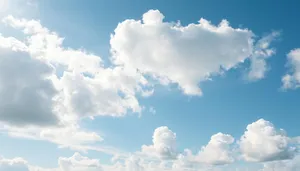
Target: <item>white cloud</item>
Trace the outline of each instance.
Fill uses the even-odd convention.
[[[298,155],[292,160],[277,161],[264,163],[264,166],[262,170],[260,171],[296,171],[300,170],[300,156]]]
[[[299,87],[300,87],[300,49],[295,49],[291,51],[290,51],[287,56],[288,64],[290,68],[290,73],[283,76],[282,79],[282,84],[283,82],[282,88],[287,89],[295,89]]]
[[[224,20],[217,26],[202,18],[198,24],[190,24],[184,27],[180,23],[164,22],[164,15],[157,10],[150,10],[143,15],[143,20],[126,20],[120,23],[115,30],[110,41],[113,60],[115,64],[131,68],[135,68],[144,74],[149,75],[161,82],[161,84],[177,83],[184,93],[190,95],[201,95],[202,91],[198,84],[209,79],[213,76],[222,74],[224,72],[235,68],[246,60],[250,58],[253,63],[251,67],[250,74],[251,79],[257,79],[262,78],[265,73],[265,58],[273,54],[274,49],[269,49],[269,42],[273,39],[273,35],[258,42],[258,45],[254,45],[254,34],[249,29],[234,28],[230,27],[228,21]]]
[[[0,155],[0,171],[29,171],[28,165],[26,160],[25,162],[25,160],[21,158],[8,159],[2,158]]]
[[[59,167],[61,170],[62,171],[101,171],[103,170],[99,160],[95,159],[91,159],[83,156],[78,153],[75,153],[72,157],[68,158],[60,157],[59,160]]]
[[[246,130],[244,134],[241,138],[239,143],[241,152],[243,156],[246,161],[263,162],[267,161],[282,160],[289,159],[293,158],[296,152],[296,147],[292,146],[291,140],[282,129],[277,130],[272,123],[263,119],[257,121],[248,125]]]
[[[225,171],[236,170],[238,171],[247,170],[248,165],[242,167],[233,163],[237,153],[233,153],[234,138],[228,134],[218,133],[213,135],[207,145],[202,147],[198,154],[194,155],[192,151],[187,149],[182,152],[177,151],[176,146],[176,134],[167,127],[159,127],[154,131],[153,138],[153,144],[148,146],[142,146],[142,151],[129,154],[111,153],[114,156],[109,164],[101,164],[99,160],[85,157],[77,153],[70,157],[59,157],[57,168],[44,168],[28,164],[25,160],[21,159],[16,160],[0,159],[0,165],[7,167],[15,168],[18,166],[26,171],[115,171],[203,171]],[[283,130],[276,130],[270,122],[261,119],[247,126],[247,130],[242,137],[239,143],[243,156],[246,161],[258,161],[266,163],[256,163],[263,168],[260,170],[255,167],[251,170],[264,171],[277,171],[286,169],[286,171],[296,171],[299,167],[299,155],[292,159],[296,152],[292,145],[300,143],[298,138],[288,138]],[[74,134],[70,132],[63,134],[61,138],[68,134],[74,139],[70,141],[77,141],[76,137],[84,137],[88,142],[90,138],[83,134]],[[58,136],[57,133],[52,134],[50,129],[48,133],[44,133],[44,137]],[[20,163],[8,165],[7,163]],[[66,139],[64,144],[69,144]],[[5,171],[11,171],[7,169]],[[49,139],[54,140],[55,138]]]
[[[219,133],[212,135],[210,140],[207,145],[203,146],[199,152],[198,154],[194,155],[192,151],[188,149],[185,149],[183,153],[179,153],[176,160],[175,160],[173,164],[173,168],[197,168],[205,166],[206,167],[211,167],[224,165],[229,164],[234,162],[234,156],[235,158],[233,151],[232,146],[234,142],[234,138],[230,135],[228,134]]]
[[[139,74],[134,70],[130,69],[125,69],[121,67],[105,68],[103,67],[101,57],[87,52],[81,49],[77,50],[63,47],[63,38],[58,36],[59,35],[42,26],[39,21],[33,20],[19,19],[9,16],[3,19],[4,23],[16,29],[21,29],[26,37],[26,41],[22,42],[25,46],[28,52],[33,59],[36,59],[50,63],[55,69],[56,73],[63,73],[61,74],[57,74],[57,78],[54,83],[59,92],[59,98],[56,99],[61,105],[57,107],[63,113],[75,114],[78,118],[101,115],[116,116],[123,116],[127,114],[129,110],[137,113],[141,112],[141,107],[135,95],[139,92],[142,94],[148,91],[144,88],[148,84],[144,77]]]
[[[0,55],[2,56],[0,60],[1,71],[0,78],[0,94],[3,98],[0,101],[0,122],[4,123],[1,127],[1,132],[15,137],[19,137],[50,141],[64,147],[69,147],[77,150],[81,149],[103,151],[111,151],[104,148],[90,145],[103,140],[96,132],[83,131],[77,123],[80,118],[91,118],[95,116],[108,116],[121,117],[133,112],[140,113],[142,108],[139,103],[136,96],[139,92],[142,95],[153,91],[144,77],[133,69],[120,67],[111,67],[105,68],[102,63],[102,59],[98,56],[81,49],[74,49],[62,46],[64,39],[56,33],[41,25],[39,21],[34,20],[19,19],[9,16],[2,20],[6,25],[22,31],[24,38],[9,37],[5,37],[0,34]]]
[[[163,126],[156,129],[155,130],[152,138],[153,144],[154,145],[148,145],[150,146],[144,145],[142,147],[142,152],[151,156],[155,156],[164,159],[171,159],[176,157],[177,156],[176,147],[176,134],[173,132],[167,127]]]
[[[196,157],[196,161],[201,162],[212,165],[221,165],[231,163],[234,161],[233,155],[231,151],[230,144],[231,146],[234,142],[234,138],[230,135],[221,133],[217,133],[211,137],[211,139],[207,145],[202,147],[201,151],[199,153]]]
[[[251,61],[250,71],[249,71],[248,75],[248,79],[251,80],[258,80],[264,78],[269,67],[267,65],[266,59],[270,57],[275,54],[275,49],[270,47],[271,42],[279,36],[279,32],[272,32],[272,33],[264,37],[257,42],[254,48],[254,50],[253,54],[250,59]]]
[[[83,145],[90,145],[103,139],[95,132],[82,131],[76,123],[76,116],[63,104],[64,94],[61,87],[61,79],[55,75],[56,70],[56,66],[52,61],[45,58],[41,58],[32,52],[42,49],[34,48],[26,41],[21,41],[13,37],[4,37],[0,34],[0,94],[2,98],[0,100],[0,112],[1,132],[14,137],[18,137],[49,141],[57,144],[63,147],[68,147],[77,149]],[[35,20],[30,21],[22,20],[22,23],[28,24],[26,33],[44,33],[48,29],[41,27]],[[74,54],[82,52],[80,51],[74,51]],[[50,42],[47,46],[54,46]],[[71,58],[72,52],[67,58]],[[8,18],[17,20],[9,16]],[[85,57],[83,52],[81,57]],[[48,36],[53,36],[54,34]]]
[[[99,134],[95,132],[82,130],[81,128],[76,125],[69,125],[65,127],[49,127],[43,128],[32,126],[28,126],[25,128],[21,127],[17,127],[6,125],[0,125],[0,133],[6,134],[11,137],[18,138],[23,138],[37,140],[48,141],[53,143],[59,145],[60,148],[70,148],[70,149],[83,151],[94,150],[111,154],[118,153],[108,149],[102,148],[97,148],[96,143],[102,141],[103,139]],[[94,145],[93,148],[90,146]]]
[[[37,166],[31,165],[25,160],[21,158],[8,159],[2,158],[0,156],[0,171],[101,171],[103,170],[101,165],[98,159],[91,159],[87,157],[85,157],[80,154],[76,152],[74,155],[68,158],[64,157],[59,157],[58,162],[58,168],[45,168]]]
[[[53,68],[47,63],[30,57],[30,56],[27,52],[27,46],[13,37],[6,38],[0,35],[0,96],[2,97],[0,100],[0,121],[5,122],[9,124],[21,126],[34,125],[43,126],[58,125],[59,121],[58,117],[55,113],[53,107],[55,105],[54,98],[56,96],[57,92],[50,78],[53,73]]]

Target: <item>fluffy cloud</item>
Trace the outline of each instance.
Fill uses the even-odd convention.
[[[282,160],[289,159],[293,158],[296,152],[296,147],[292,146],[291,140],[282,129],[277,130],[272,123],[263,119],[257,121],[248,125],[246,130],[244,134],[241,138],[239,143],[241,152],[245,160],[248,161],[262,162],[267,161]]]
[[[102,167],[100,164],[99,160],[95,159],[90,159],[87,157],[82,156],[78,153],[75,153],[72,157],[68,158],[60,157],[59,160],[59,167],[61,170],[62,171],[102,171]]]
[[[176,159],[173,163],[173,168],[181,169],[186,168],[198,168],[202,166],[211,167],[215,166],[219,166],[227,164],[234,162],[234,155],[232,151],[232,146],[234,142],[234,138],[230,135],[221,133],[216,133],[218,134],[213,135],[207,145],[202,147],[198,154],[194,155],[192,151],[188,149],[185,149],[183,153],[178,154],[178,155]]]
[[[153,143],[154,144],[149,146],[143,145],[142,148],[142,152],[148,154],[156,156],[164,159],[175,158],[177,154],[176,149],[176,134],[173,132],[167,127],[163,126],[156,129],[155,130],[152,139]]]
[[[224,20],[217,26],[202,18],[198,24],[190,24],[184,27],[180,23],[164,22],[164,15],[157,10],[150,10],[144,14],[142,20],[126,20],[120,23],[115,30],[110,41],[114,64],[137,69],[144,74],[149,75],[158,80],[163,84],[177,83],[184,93],[190,95],[201,95],[202,91],[198,84],[209,79],[215,75],[219,75],[226,71],[235,68],[247,59],[251,58],[251,66],[249,76],[250,79],[259,79],[264,76],[266,68],[265,59],[269,56],[273,54],[274,50],[269,48],[269,42],[273,39],[274,35],[263,39],[255,45],[254,35],[249,29],[234,28],[230,27],[228,21]]]
[[[95,55],[87,52],[81,49],[77,50],[63,47],[63,38],[58,36],[58,34],[49,30],[41,25],[39,21],[33,20],[17,19],[11,16],[8,16],[2,21],[6,24],[17,29],[21,29],[26,37],[26,44],[28,51],[32,58],[46,61],[52,64],[57,73],[62,71],[62,75],[57,74],[58,79],[55,83],[56,87],[59,91],[59,96],[58,101],[61,103],[60,110],[65,112],[74,114],[79,118],[83,117],[100,115],[119,116],[123,116],[130,110],[134,112],[141,112],[141,108],[135,96],[135,92],[144,92],[143,86],[147,85],[147,81],[139,74],[132,70],[119,67],[109,68],[103,68],[101,57]]]
[[[207,145],[203,147],[196,158],[197,161],[205,163],[212,165],[221,165],[231,163],[234,161],[230,147],[230,145],[234,143],[234,138],[230,135],[221,133],[217,133],[211,137],[211,139]]]
[[[101,164],[99,160],[85,157],[77,153],[70,157],[60,157],[58,161],[58,168],[44,168],[28,164],[25,160],[19,158],[11,160],[0,158],[0,166],[4,168],[15,168],[28,169],[24,171],[103,171],[180,171],[184,170],[189,171],[212,171],[247,170],[247,166],[243,167],[232,164],[237,154],[233,152],[234,142],[234,138],[228,134],[218,133],[212,136],[208,144],[202,147],[198,154],[194,155],[192,151],[187,149],[182,152],[176,150],[176,134],[166,126],[156,128],[153,135],[153,144],[148,146],[142,146],[142,151],[123,155],[115,154],[110,164]],[[296,148],[292,144],[299,144],[299,139],[287,137],[283,130],[278,130],[269,122],[262,119],[248,125],[247,130],[241,138],[239,143],[241,152],[246,161],[256,161],[265,163],[257,163],[257,166],[261,166],[261,171],[282,170],[291,171],[295,171],[299,169],[299,155],[292,159],[296,153]],[[56,136],[58,133],[51,134],[51,129],[49,133],[45,132],[44,137]],[[65,133],[71,135],[76,142],[77,134]],[[83,137],[87,136],[83,134],[77,137]],[[67,139],[64,144],[68,144]],[[86,137],[87,141],[90,137]],[[256,166],[254,170],[258,170]],[[51,140],[56,139],[51,137]]]
[[[285,89],[295,89],[299,87],[300,85],[300,49],[295,49],[291,51],[287,54],[288,64],[290,68],[290,73],[283,76],[282,79],[282,83],[283,83],[282,87]]]
[[[28,165],[26,160],[25,162],[25,160],[21,158],[8,159],[2,158],[0,155],[0,171],[29,171]]]
[[[140,74],[133,69],[121,67],[111,67],[105,68],[102,63],[102,59],[98,56],[81,49],[74,49],[62,46],[64,39],[54,32],[41,25],[40,21],[34,20],[19,19],[9,16],[3,19],[5,25],[21,31],[24,37],[5,37],[0,34],[0,94],[2,98],[0,100],[0,122],[3,123],[0,127],[1,132],[6,133],[11,136],[50,141],[64,147],[69,147],[73,149],[83,149],[87,150],[91,149],[99,151],[111,151],[104,148],[87,146],[103,140],[96,132],[83,131],[77,123],[79,119],[84,118],[98,116],[111,116],[120,117],[132,112],[136,113],[140,113],[142,108],[139,103],[136,96],[139,92],[142,95],[153,91],[148,85],[148,81]]]
[[[54,111],[53,107],[55,102],[53,100],[57,92],[50,78],[53,73],[53,68],[48,64],[39,60],[31,58],[27,52],[27,48],[25,44],[11,37],[5,38],[0,35],[0,97],[1,95],[0,104],[0,121],[19,126],[34,125],[44,126],[57,125],[59,121],[57,116]]]
[[[270,42],[271,38],[263,40],[258,44],[260,48],[254,48],[253,33],[249,30],[230,27],[227,21],[223,21],[217,26],[212,25],[206,19],[201,19],[199,24],[191,24],[184,26],[163,21],[164,17],[159,11],[151,10],[144,14],[143,21],[127,20],[119,24],[111,38],[112,59],[115,65],[110,67],[104,67],[100,56],[90,53],[83,49],[74,49],[63,46],[64,38],[40,24],[39,20],[32,20],[20,19],[9,16],[3,19],[4,24],[22,32],[20,38],[0,36],[1,73],[0,78],[1,83],[0,94],[3,98],[0,102],[0,120],[3,124],[1,131],[7,131],[8,135],[47,140],[62,146],[78,147],[84,144],[91,144],[102,140],[100,136],[93,132],[81,131],[77,123],[78,119],[97,116],[113,116],[117,117],[124,116],[131,112],[140,113],[142,109],[136,95],[148,96],[153,93],[152,82],[147,79],[149,75],[163,83],[177,83],[186,94],[201,94],[201,90],[198,86],[199,82],[207,80],[212,76],[235,67],[254,54],[254,49],[263,49],[264,54],[268,55],[269,44],[263,42]],[[175,144],[176,135],[171,132],[165,132],[170,137],[162,138],[158,131],[153,138],[153,146],[144,146],[142,151],[153,149],[161,157],[176,157]],[[68,134],[67,138],[61,137],[58,133]],[[27,126],[24,130],[17,128]],[[46,127],[52,126],[51,131]]]

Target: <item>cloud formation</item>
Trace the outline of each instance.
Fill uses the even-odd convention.
[[[12,37],[6,38],[0,35],[0,96],[1,94],[0,103],[0,120],[9,124],[20,126],[34,125],[43,126],[49,126],[58,125],[59,121],[58,117],[55,113],[53,106],[55,105],[54,98],[56,96],[57,92],[50,78],[54,71],[51,65],[36,59],[31,58],[27,51],[26,45]]]
[[[58,101],[63,104],[60,110],[67,113],[74,114],[78,118],[90,116],[104,115],[113,116],[124,116],[129,109],[135,112],[140,112],[141,108],[134,94],[138,91],[142,91],[140,84],[147,84],[147,81],[141,76],[129,69],[125,69],[120,67],[110,68],[104,68],[103,66],[101,57],[87,52],[81,49],[76,50],[68,47],[66,49],[63,45],[64,39],[57,34],[42,26],[39,21],[33,20],[19,19],[9,16],[3,19],[4,23],[16,29],[21,29],[27,39],[23,44],[30,56],[34,59],[46,62],[52,65],[56,72],[62,72],[62,75],[55,74],[56,79],[53,81],[59,93]],[[121,97],[120,93],[124,94]]]
[[[94,144],[103,140],[98,133],[81,129],[77,121],[83,118],[92,118],[96,116],[105,116],[120,117],[133,113],[140,113],[142,108],[137,96],[150,96],[154,92],[152,80],[157,80],[162,84],[176,83],[186,95],[201,95],[202,91],[198,84],[230,70],[234,69],[246,61],[250,60],[250,68],[248,74],[248,80],[258,80],[264,78],[268,69],[266,60],[275,53],[275,49],[270,47],[270,43],[279,35],[275,32],[255,42],[252,30],[231,27],[228,21],[224,20],[217,26],[211,24],[208,20],[202,19],[196,24],[190,24],[184,27],[180,23],[164,22],[164,15],[157,10],[150,10],[144,14],[142,20],[125,20],[118,25],[111,37],[111,47],[113,66],[104,67],[101,57],[81,49],[74,49],[63,46],[64,38],[45,27],[37,20],[18,19],[11,16],[6,17],[3,21],[6,25],[22,32],[24,39],[0,36],[0,97],[0,131],[14,137],[21,137],[47,141],[57,144],[61,147],[68,147],[74,150],[95,150],[115,155],[114,149],[98,147]],[[233,163],[236,156],[231,150],[235,140],[231,135],[220,133],[213,135],[207,145],[203,146],[195,156],[192,150],[186,149],[183,153],[176,148],[176,134],[167,127],[163,126],[155,129],[152,139],[153,144],[141,146],[141,151],[128,155],[124,155],[122,161],[107,165],[100,164],[99,160],[85,157],[78,153],[68,158],[64,157],[59,158],[59,168],[48,169],[29,165],[25,160],[18,158],[9,160],[0,158],[0,170],[11,171],[111,171],[158,171],[165,171],[198,170],[205,166],[211,167]],[[241,138],[238,144],[245,161],[265,162],[272,161],[291,160],[296,154],[296,148],[284,131],[276,129],[272,123],[261,119],[247,126],[247,130]],[[288,55],[294,71],[283,78],[285,88],[298,88],[298,49]],[[264,169],[268,169],[270,165],[266,164]],[[149,111],[156,112],[151,107]]]
[[[216,133],[218,134],[213,135],[207,145],[202,147],[201,150],[196,157],[197,162],[201,162],[212,165],[221,165],[231,163],[234,161],[232,150],[230,147],[234,142],[234,138],[230,135],[221,133]]]
[[[154,145],[148,145],[150,146],[144,145],[142,147],[142,152],[148,154],[163,158],[164,159],[170,159],[175,158],[177,154],[176,149],[176,134],[169,129],[168,127],[164,126],[156,129],[155,130],[152,138],[153,144]]]
[[[0,155],[0,171],[30,171],[28,167],[28,162],[21,158],[8,159],[2,158]]]
[[[21,36],[14,36],[8,37],[0,34],[0,72],[0,109],[0,131],[14,137],[18,137],[49,141],[57,144],[61,147],[67,147],[78,150],[82,150],[95,149],[101,151],[106,151],[106,149],[90,145],[103,140],[102,137],[95,132],[84,130],[78,125],[78,121],[83,118],[92,118],[95,116],[104,116],[121,117],[131,113],[140,113],[142,108],[135,95],[151,92],[151,89],[147,89],[148,81],[140,74],[133,70],[120,67],[105,67],[103,66],[101,57],[88,52],[83,49],[73,49],[63,45],[64,38],[61,37],[56,33],[41,25],[40,21],[34,20],[19,19],[12,16],[7,16],[1,21],[7,26],[15,29],[21,32]]]
[[[129,19],[119,23],[112,36],[110,41],[114,64],[137,69],[142,73],[148,75],[164,84],[176,83],[185,94],[190,95],[200,95],[203,93],[198,83],[211,79],[212,76],[219,75],[242,64],[245,60],[250,59],[252,64],[249,73],[249,79],[255,80],[263,78],[266,72],[266,64],[265,59],[274,53],[274,49],[269,48],[270,43],[276,35],[275,33],[262,39],[255,45],[254,34],[250,29],[234,28],[230,26],[228,21],[224,20],[217,26],[211,24],[208,20],[201,18],[198,24],[193,23],[183,26],[179,23],[167,22],[164,21],[165,16],[158,10],[150,10],[143,15],[142,20],[135,20]]]
[[[272,123],[263,119],[261,119],[248,125],[247,129],[241,139],[236,144],[232,135],[220,133],[212,135],[209,143],[198,150],[200,151],[194,155],[192,150],[186,149],[182,152],[176,148],[176,134],[167,127],[163,126],[155,129],[152,137],[153,145],[143,145],[142,150],[134,153],[128,153],[122,156],[115,154],[111,161],[113,163],[107,164],[102,163],[97,159],[93,159],[83,156],[77,152],[72,157],[60,157],[58,161],[58,168],[44,168],[28,164],[25,160],[20,158],[12,159],[8,159],[0,158],[0,168],[6,168],[6,171],[16,171],[11,169],[15,168],[26,169],[30,171],[158,171],[180,171],[184,170],[191,171],[221,171],[229,171],[235,169],[242,171],[246,166],[242,168],[234,162],[241,154],[246,163],[251,162],[257,162],[261,169],[253,169],[251,170],[264,171],[278,170],[295,171],[299,169],[299,156],[296,152],[299,144],[299,139],[288,137],[285,131],[276,129]],[[234,150],[237,144],[240,148],[240,154]]]
[[[284,130],[280,129],[276,129],[274,125],[270,122],[263,119],[261,119],[248,125],[246,130],[244,134],[241,138],[239,143],[241,152],[243,156],[246,161],[262,162],[278,160],[284,160],[293,158],[297,151],[290,138],[286,134]]]

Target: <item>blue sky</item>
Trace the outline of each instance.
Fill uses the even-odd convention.
[[[0,111],[0,157],[0,169],[15,171],[14,164],[7,166],[8,161],[14,163],[19,156],[28,162],[21,163],[20,171],[42,171],[48,168],[51,171],[65,171],[70,170],[89,171],[89,165],[94,162],[98,169],[108,171],[113,168],[122,170],[140,171],[163,170],[180,170],[189,169],[202,170],[253,169],[267,171],[271,168],[278,169],[287,168],[291,171],[297,170],[299,138],[299,114],[300,56],[300,35],[299,12],[300,3],[296,1],[207,1],[137,1],[97,0],[85,1],[52,1],[18,0],[14,2],[0,0],[2,7],[0,15],[4,19],[0,26],[0,55],[3,59],[0,77],[0,92],[3,111]],[[48,116],[46,110],[58,120],[56,124],[46,126],[42,120]],[[148,165],[148,159],[159,163],[159,169]],[[120,155],[120,166],[110,159]],[[202,18],[211,22],[207,25],[197,23]],[[23,112],[5,111],[12,106]],[[189,31],[188,25],[193,23],[199,25]],[[34,68],[30,72],[22,71],[22,67]],[[54,96],[49,89],[52,85],[57,92]],[[34,98],[39,98],[41,103],[34,104]],[[189,149],[193,154],[185,154],[184,149]],[[229,25],[219,23],[224,19],[228,21]],[[46,42],[44,47],[37,47],[42,44],[40,39]],[[172,167],[160,165],[170,162]],[[148,89],[154,92],[144,96]],[[5,100],[13,96],[18,100]],[[43,72],[47,73],[52,77],[44,77]],[[179,21],[181,31],[176,30]],[[44,71],[49,65],[51,72]],[[17,40],[24,48],[16,45]],[[261,73],[254,76],[250,73]],[[180,155],[186,160],[181,161]],[[40,90],[46,94],[40,95]],[[169,80],[166,84],[163,79]],[[282,133],[281,128],[287,133]],[[100,57],[102,62],[98,64]]]

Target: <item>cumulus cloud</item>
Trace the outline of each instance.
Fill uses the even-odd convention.
[[[84,146],[93,144],[102,140],[101,136],[94,132],[83,131],[78,124],[78,120],[84,118],[92,118],[95,116],[110,116],[119,117],[127,115],[129,113],[140,113],[142,108],[137,100],[136,95],[140,93],[141,95],[154,91],[148,85],[148,81],[140,74],[133,69],[118,66],[105,68],[102,63],[101,57],[94,54],[90,53],[83,49],[73,49],[63,45],[64,38],[61,37],[56,33],[41,25],[40,21],[34,20],[19,19],[12,16],[7,16],[2,20],[5,25],[21,31],[23,38],[11,36],[12,37],[5,37],[0,34],[0,94],[2,98],[0,100],[0,122],[3,123],[0,127],[2,133],[6,133],[11,136],[50,141],[64,147],[69,147],[73,149],[95,149],[99,151],[107,151],[98,147]]]
[[[92,159],[84,156],[76,152],[72,157],[59,157],[57,168],[44,168],[28,164],[25,160],[19,158],[11,160],[0,158],[0,169],[9,167],[13,168],[17,167],[31,171],[108,171],[184,171],[203,171],[247,170],[247,167],[242,167],[232,164],[237,154],[233,152],[234,142],[234,138],[228,134],[219,133],[212,135],[208,144],[202,147],[198,154],[194,155],[192,151],[187,149],[182,152],[176,150],[176,134],[167,127],[163,126],[155,129],[152,140],[154,144],[147,146],[142,146],[142,150],[134,153],[129,153],[122,155],[114,154],[110,164],[103,164],[97,159]],[[263,163],[257,163],[262,169],[253,169],[251,170],[264,171],[278,170],[295,171],[299,169],[299,156],[293,158],[296,153],[296,148],[292,144],[299,144],[297,137],[295,138],[289,138],[283,130],[278,130],[269,122],[261,119],[248,125],[246,131],[239,141],[240,151],[246,161],[254,161]],[[53,134],[49,133],[45,133],[44,137],[56,136],[57,133]],[[73,137],[76,142],[77,134],[65,133]],[[79,135],[78,133],[78,137],[85,137],[85,134]],[[64,142],[68,145],[68,140]],[[87,137],[87,142],[90,137]],[[56,139],[51,137],[51,140]]]
[[[228,21],[224,20],[217,26],[202,18],[197,24],[189,24],[183,27],[180,23],[164,22],[164,16],[159,10],[150,10],[143,15],[142,20],[126,20],[118,24],[110,41],[113,58],[113,62],[117,65],[138,69],[142,73],[151,76],[162,84],[176,83],[186,95],[201,95],[202,91],[198,84],[209,79],[215,75],[219,75],[231,69],[235,68],[246,60],[250,58],[252,63],[249,75],[251,79],[259,79],[264,76],[266,68],[265,59],[273,54],[274,50],[269,48],[269,44],[275,34],[261,40],[255,45],[254,35],[251,30],[231,27]]]
[[[230,135],[221,133],[216,133],[218,134],[213,135],[207,145],[202,147],[201,151],[199,153],[196,157],[197,161],[212,165],[221,165],[231,163],[234,161],[233,155],[231,151],[230,144],[231,146],[234,142],[234,138]]]
[[[87,52],[81,48],[77,50],[63,46],[63,41],[64,39],[57,34],[42,26],[39,21],[33,20],[18,19],[11,16],[9,16],[3,19],[4,23],[16,29],[21,29],[26,37],[26,44],[28,51],[33,58],[46,61],[52,64],[57,72],[62,72],[62,75],[57,75],[56,88],[60,91],[59,102],[63,104],[61,108],[66,112],[74,114],[79,118],[90,116],[104,115],[113,116],[124,116],[130,110],[134,112],[141,112],[141,108],[135,96],[136,92],[144,93],[142,87],[147,84],[147,80],[136,72],[129,69],[125,69],[121,67],[105,68],[103,66],[101,57]]]
[[[247,129],[241,138],[239,144],[242,155],[246,161],[263,162],[267,161],[282,160],[289,159],[293,158],[296,153],[296,148],[291,144],[291,140],[282,129],[276,129],[272,123],[263,119],[261,119],[248,125]]]
[[[56,125],[60,123],[58,117],[55,113],[53,107],[55,103],[53,99],[56,96],[57,92],[50,78],[53,73],[53,68],[48,64],[39,60],[31,58],[27,52],[27,48],[25,44],[11,37],[6,38],[0,35],[0,97],[0,121],[19,126],[36,125],[43,126]]]
[[[234,142],[234,138],[230,135],[228,134],[218,133],[213,135],[212,135],[210,140],[207,145],[203,146],[199,152],[195,156],[193,153],[190,149],[185,149],[183,153],[179,153],[176,159],[173,163],[173,168],[181,169],[186,168],[198,168],[202,166],[211,167],[215,166],[219,166],[229,164],[234,162],[234,157],[233,150],[232,146]]]
[[[290,72],[282,77],[282,84],[283,82],[282,88],[285,89],[295,89],[299,87],[300,87],[300,49],[295,49],[291,51],[287,54],[288,65],[290,69]]]
[[[167,127],[163,126],[163,127],[156,128],[155,130],[152,138],[153,144],[148,146],[147,145],[143,145],[142,147],[142,151],[143,153],[158,157],[162,158],[163,159],[170,159],[175,158],[177,154],[176,149],[176,134],[173,132]]]

